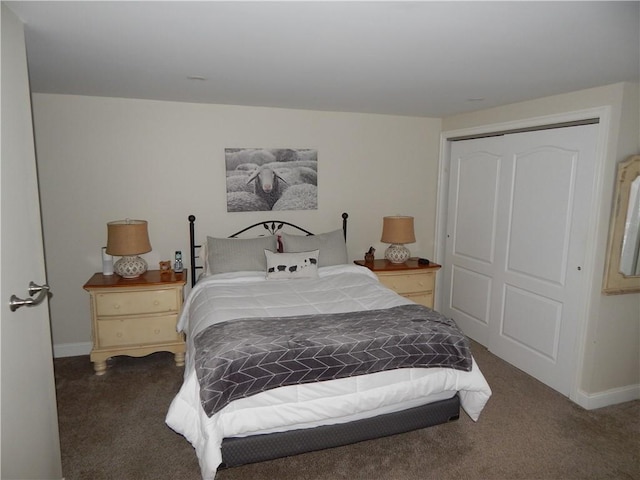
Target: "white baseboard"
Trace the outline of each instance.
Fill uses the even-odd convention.
[[[73,356],[89,355],[91,351],[92,347],[92,342],[83,342],[81,343],[53,344],[53,350],[54,358],[72,357]]]
[[[640,399],[640,384],[628,386],[590,394],[580,390],[576,393],[576,396],[573,401],[584,408],[590,410],[626,402],[638,399]]]

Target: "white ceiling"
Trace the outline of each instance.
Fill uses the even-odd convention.
[[[427,2],[319,2],[247,2],[181,1],[53,2],[4,1],[24,21],[32,91],[39,92],[225,104],[438,117],[624,81],[640,81],[640,1],[539,2]]]

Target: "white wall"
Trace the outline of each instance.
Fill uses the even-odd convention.
[[[321,232],[339,228],[341,211],[350,213],[348,248],[351,259],[361,258],[371,244],[381,256],[385,246],[379,243],[382,216],[398,213],[415,216],[417,242],[410,246],[413,254],[434,258],[435,250],[436,198],[440,133],[605,106],[611,107],[611,120],[601,192],[597,238],[599,255],[595,262],[590,311],[582,346],[579,386],[586,402],[597,406],[604,391],[605,404],[613,395],[623,399],[638,394],[640,383],[640,295],[601,296],[600,292],[616,162],[640,151],[639,88],[637,84],[618,84],[439,119],[180,103],[41,94],[34,94],[33,103],[48,274],[54,294],[51,302],[54,348],[58,355],[87,354],[90,340],[89,296],[81,288],[92,273],[101,270],[100,247],[106,243],[106,221],[136,217],[148,220],[153,251],[144,256],[153,267],[162,259],[170,259],[177,248],[186,253],[188,245],[187,215],[197,215],[200,233],[223,236],[266,217],[261,213],[226,213],[223,158],[225,147],[278,147],[317,148],[319,153],[319,210],[282,213],[279,217]]]
[[[543,117],[596,108],[605,106],[610,108],[611,118],[604,155],[603,174],[598,187],[600,201],[598,210],[593,213],[597,217],[596,245],[597,257],[592,262],[594,266],[590,291],[589,312],[583,337],[580,342],[583,351],[578,366],[578,398],[574,399],[586,407],[596,407],[613,401],[640,397],[640,294],[603,296],[601,292],[613,191],[616,163],[640,151],[640,88],[638,84],[620,83],[591,89],[454,116],[443,119],[443,132],[462,130],[520,121],[530,121]]]
[[[413,254],[432,257],[434,251],[438,148],[441,121],[437,119],[213,105],[44,94],[34,94],[33,103],[48,280],[52,289],[51,310],[54,348],[58,356],[88,353],[91,332],[88,294],[81,287],[93,273],[101,270],[100,248],[106,244],[106,222],[129,217],[148,220],[153,251],[143,256],[153,268],[160,260],[171,259],[176,249],[188,256],[188,214],[196,214],[201,239],[206,235],[226,236],[249,224],[277,216],[266,213],[226,213],[224,147],[273,147],[316,148],[318,152],[319,210],[281,213],[276,217],[299,224],[318,233],[341,228],[341,212],[349,212],[348,245],[350,259],[359,259],[372,244],[381,258],[385,245],[379,244],[383,215],[395,214],[414,215],[417,242],[409,246]]]

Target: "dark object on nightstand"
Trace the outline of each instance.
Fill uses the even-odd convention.
[[[374,255],[375,251],[375,248],[371,246],[369,250],[365,253],[364,258],[366,263],[373,263],[375,259]]]
[[[418,264],[421,265],[429,265],[430,263],[430,261],[428,259],[424,258],[419,258],[418,260]]]

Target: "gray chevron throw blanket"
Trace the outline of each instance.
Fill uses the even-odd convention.
[[[195,366],[200,386],[201,403],[207,415],[211,416],[226,406],[229,402],[277,387],[335,379],[401,368],[432,367],[444,367],[467,371],[471,371],[472,363],[468,340],[453,321],[424,306],[412,304],[385,309],[334,314],[305,315],[289,317],[240,319],[211,325],[195,337]]]

